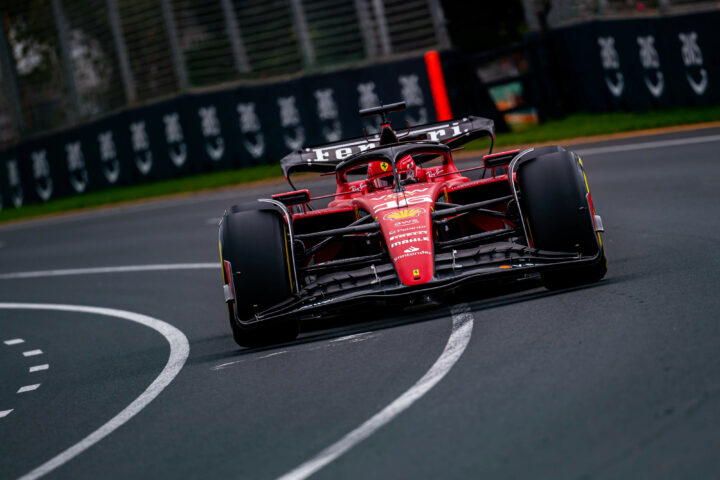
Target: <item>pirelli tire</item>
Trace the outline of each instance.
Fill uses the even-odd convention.
[[[598,257],[594,263],[546,271],[541,274],[543,285],[549,289],[561,289],[596,282],[603,278],[607,271],[607,263],[600,233],[595,231],[591,206],[588,200],[589,188],[580,158],[572,152],[562,150],[540,155],[521,164],[517,174],[522,209],[527,230],[535,248],[544,250],[581,253],[583,257]]]
[[[224,216],[220,226],[220,250],[223,266],[224,284],[228,283],[224,261],[229,262],[234,300],[227,303],[231,329],[234,339],[239,346],[252,347],[291,341],[297,337],[299,330],[298,319],[290,318],[267,322],[251,323],[256,313],[287,300],[292,294],[292,275],[288,247],[287,225],[281,215],[272,209],[256,209],[241,211],[234,208]]]

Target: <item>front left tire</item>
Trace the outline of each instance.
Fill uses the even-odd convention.
[[[220,226],[220,245],[224,282],[232,285],[234,300],[227,303],[230,323],[233,337],[237,344],[244,347],[253,347],[294,340],[299,332],[299,322],[294,318],[252,323],[256,314],[290,298],[293,292],[292,274],[290,261],[287,228],[284,220],[279,213],[271,209],[256,209],[241,211],[231,211],[224,216]],[[226,260],[230,265],[229,279],[225,264]]]

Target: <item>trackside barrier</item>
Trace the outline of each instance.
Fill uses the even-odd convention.
[[[357,110],[400,100],[406,103],[408,109],[392,116],[393,123],[399,132],[407,125],[416,125],[436,121],[435,98],[429,84],[426,64],[422,56],[412,58],[259,86],[244,86],[215,92],[186,94],[161,102],[120,112],[74,128],[28,139],[13,147],[0,152],[0,208],[10,208],[122,185],[134,184],[202,172],[254,165],[277,161],[291,151],[315,144],[333,142],[377,130],[375,119],[360,119]],[[450,112],[445,99],[445,113]]]

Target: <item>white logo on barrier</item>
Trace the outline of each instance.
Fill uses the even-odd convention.
[[[217,110],[215,106],[199,107],[198,114],[201,119],[201,128],[203,136],[206,138],[205,145],[205,150],[208,155],[213,161],[217,161],[221,159],[225,150],[224,140],[221,134],[221,128],[220,123],[217,117]]]
[[[375,82],[368,82],[366,83],[361,83],[357,85],[357,90],[359,94],[358,105],[360,110],[367,109],[374,107],[379,106],[380,102],[378,95],[374,91],[376,87]],[[378,132],[377,126],[365,118],[362,123],[363,127],[368,134],[374,134]]]
[[[180,122],[178,113],[174,112],[163,116],[163,120],[165,127],[165,136],[168,147],[168,155],[172,163],[177,167],[181,167],[185,162],[187,158],[187,148],[184,139],[183,131]]]
[[[146,126],[144,121],[139,121],[130,124],[131,138],[132,147],[134,152],[134,161],[137,168],[142,175],[147,175],[151,170],[153,163],[153,157],[152,152],[148,149],[150,148],[149,139],[146,130]]]
[[[300,124],[300,119],[299,112],[296,106],[296,100],[294,96],[288,97],[280,97],[277,99],[282,127],[295,129],[292,136],[287,133],[283,133],[284,142],[287,147],[292,150],[297,150],[301,148],[305,140],[305,135],[304,128]]]
[[[333,96],[333,90],[329,88],[328,89],[315,90],[314,95],[317,102],[317,113],[319,118],[324,121],[328,121],[332,122],[331,126],[327,126],[323,125],[322,132],[325,139],[329,142],[336,142],[342,139],[342,129],[341,124],[338,119],[338,108]]]
[[[115,184],[118,180],[120,171],[116,148],[113,138],[113,132],[109,130],[99,134],[98,137],[99,150],[103,173],[105,177],[110,184]]]
[[[33,176],[35,180],[35,188],[37,193],[41,200],[46,201],[51,197],[53,190],[53,181],[50,175],[50,170],[46,150],[39,150],[31,153],[33,172]]]
[[[622,72],[617,71],[620,67],[619,55],[615,47],[615,41],[614,37],[598,37],[597,41],[600,48],[600,55],[603,69],[614,75],[615,79],[614,81],[606,75],[604,75],[605,82],[609,90],[613,96],[618,97],[622,95],[624,88],[624,78]]]
[[[9,159],[6,164],[8,183],[10,190],[11,201],[16,208],[22,206],[24,198],[24,194],[20,178],[17,161],[16,159]]]
[[[693,76],[690,72],[686,72],[686,77],[690,86],[696,95],[703,95],[708,86],[708,77],[707,72],[703,67],[703,57],[702,52],[697,42],[698,36],[695,30],[687,33],[679,33],[679,38],[682,44],[681,51],[683,62],[688,69],[692,67],[699,67],[700,81],[696,82]]]
[[[407,111],[405,115],[406,120],[411,126],[428,123],[428,114],[424,102],[424,97],[421,89],[419,85],[419,79],[418,75],[412,74],[413,75],[401,76],[397,79],[401,86],[401,96],[408,109],[414,107],[418,107],[418,118],[412,117]]]
[[[66,158],[71,185],[76,192],[80,193],[84,192],[87,187],[88,179],[88,174],[85,165],[85,159],[82,150],[81,141],[77,141],[65,144]]]
[[[619,56],[615,48],[615,39],[612,37],[598,37],[598,43],[600,47],[600,54],[603,68],[607,70],[616,70],[620,68]]]
[[[636,39],[639,46],[639,55],[642,66],[647,70],[655,70],[655,83],[646,76],[643,77],[645,83],[652,96],[653,95],[656,99],[662,95],[664,88],[664,77],[662,72],[658,70],[660,66],[660,62],[659,55],[654,45],[655,39],[651,34],[643,37],[639,35]]]
[[[252,157],[256,159],[260,158],[263,154],[265,150],[265,141],[263,133],[261,131],[261,126],[260,121],[255,111],[255,103],[238,103],[236,109],[238,113],[241,132],[247,136],[251,134],[255,134],[255,139],[254,143],[249,141],[246,136],[243,140],[243,144]]]

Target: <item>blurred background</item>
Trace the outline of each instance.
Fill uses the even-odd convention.
[[[142,151],[144,135],[151,151],[158,142],[193,145],[192,136],[222,140],[227,163],[195,160],[178,174],[276,161],[292,147],[357,136],[363,126],[353,118],[357,109],[381,101],[405,100],[410,108],[404,120],[412,125],[437,120],[421,56],[429,50],[438,50],[454,115],[476,114],[494,118],[500,131],[515,129],[579,111],[623,111],[719,103],[714,89],[719,40],[714,32],[718,3],[692,0],[514,0],[472,3],[447,0],[1,0],[0,4],[0,145],[11,165],[0,172],[0,191],[11,191],[24,181],[19,177],[42,178],[42,171],[64,170],[65,177],[80,169],[80,180],[56,180],[52,197],[141,180],[173,176],[169,173],[147,174],[147,161],[115,182],[85,166],[93,155],[110,158],[108,135],[103,145],[98,125],[108,118],[120,123],[112,138],[117,158],[129,155],[122,150]],[[69,136],[82,139],[82,146],[69,148],[67,137],[58,145],[29,146],[29,142],[75,127],[88,127]],[[269,148],[272,127],[305,128],[281,149]],[[250,148],[227,138],[228,122],[235,124],[239,134],[264,133],[262,153],[256,136]],[[152,105],[172,105],[168,111],[141,110]],[[221,100],[219,94],[232,92],[232,100]],[[25,195],[25,203],[46,198]],[[227,102],[237,106],[224,113]]]

